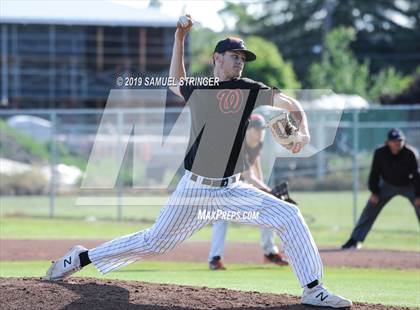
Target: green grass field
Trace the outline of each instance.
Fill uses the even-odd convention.
[[[55,215],[58,217],[54,220],[48,219],[48,197],[1,197],[0,237],[4,238],[47,239],[51,238],[58,239],[86,238],[109,239],[120,235],[130,233],[150,226],[168,197],[143,197],[137,198],[138,205],[123,206],[124,221],[120,222],[115,221],[116,211],[116,206],[75,206],[76,197],[58,197]],[[340,246],[349,236],[352,226],[351,192],[320,192],[312,193],[298,192],[293,195],[300,203],[300,207],[319,246]],[[420,251],[420,243],[419,226],[412,206],[403,198],[397,197],[385,208],[375,224],[364,245],[367,248],[376,248]],[[258,242],[260,237],[258,229],[244,225],[232,224],[228,232],[228,241],[237,242]],[[191,240],[210,240],[211,229],[207,227],[193,236]],[[359,194],[359,213],[367,197],[367,191]]]
[[[269,266],[236,264],[230,264],[228,270],[221,272],[212,272],[207,269],[207,265],[202,263],[176,263],[145,262],[133,264],[122,269],[102,276],[90,265],[78,275],[83,276],[162,283],[214,287],[221,287],[238,290],[277,293],[285,293],[300,296],[301,289],[291,269],[287,267],[280,268]],[[325,268],[325,284],[331,289],[355,301],[415,307],[420,307],[420,298],[418,293],[420,289],[420,274],[418,270],[387,270],[340,268]],[[17,277],[26,276],[41,277],[50,264],[45,261],[36,261],[34,262],[0,262],[0,276],[5,277]]]
[[[115,206],[75,206],[76,197],[59,197],[56,201],[57,205],[54,219],[48,219],[48,197],[0,197],[0,238],[5,239],[9,238],[24,239],[109,239],[143,229],[151,225],[168,197],[137,197],[137,205],[126,199],[132,205],[124,206],[124,221],[115,221],[117,211]],[[160,283],[169,283],[215,287],[221,287],[242,290],[300,295],[301,290],[297,281],[290,269],[255,265],[240,265],[230,264],[228,272],[209,272],[205,263],[171,263],[145,262],[140,264],[133,264],[121,270],[110,273],[104,277]],[[392,270],[341,268],[326,268],[325,277],[327,286],[356,301],[365,302],[420,307],[420,274],[419,270]],[[349,236],[352,226],[351,192],[330,192],[308,193],[300,192],[293,195],[306,219],[318,245],[323,246],[340,246]],[[364,244],[364,248],[375,248],[420,251],[420,241],[419,226],[414,211],[409,202],[401,198],[396,198],[383,210]],[[50,263],[46,261],[34,262],[0,262],[0,275],[4,277],[17,276],[42,276]],[[259,242],[260,234],[258,228],[237,224],[231,224],[228,234],[228,242]],[[193,236],[191,240],[209,241],[211,234],[211,227],[206,227]],[[102,277],[90,266],[79,275],[83,276]],[[359,196],[359,214],[369,193],[363,191]]]

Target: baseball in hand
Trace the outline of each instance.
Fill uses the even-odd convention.
[[[177,27],[180,28],[186,29],[186,30],[191,27],[193,23],[190,15],[186,15],[179,17],[177,24]]]

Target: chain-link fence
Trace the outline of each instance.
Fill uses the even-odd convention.
[[[137,109],[110,109],[105,111],[84,109],[42,110],[1,110],[1,172],[2,214],[29,214],[35,216],[64,217],[90,217],[126,219],[143,219],[152,220],[176,183],[188,142],[189,128],[188,110],[174,109],[141,108]],[[420,149],[420,105],[337,111],[341,114],[340,122],[330,121],[326,115],[338,112],[333,110],[307,110],[314,146],[326,135],[334,136],[330,146],[306,158],[283,155],[274,161],[271,135],[267,133],[262,158],[266,181],[271,185],[288,180],[292,192],[299,196],[299,191],[331,193],[341,191],[347,192],[352,204],[352,218],[354,222],[361,207],[360,190],[365,190],[372,157],[374,149],[384,143],[389,128],[398,127],[404,131],[408,143]],[[86,171],[97,177],[96,187],[86,181]],[[93,165],[99,157],[100,165]],[[308,216],[317,211],[310,209]],[[20,200],[16,197],[27,197]]]

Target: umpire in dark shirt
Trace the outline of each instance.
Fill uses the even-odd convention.
[[[406,145],[404,135],[402,131],[398,129],[391,129],[388,133],[388,138],[385,145],[375,150],[369,180],[369,188],[372,193],[352,233],[351,237],[342,247],[342,249],[356,249],[360,248],[378,215],[384,206],[396,195],[401,195],[409,199],[414,206],[417,217],[420,223],[420,181],[418,163],[418,152],[413,146]]]

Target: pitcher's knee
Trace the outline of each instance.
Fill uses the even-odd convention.
[[[279,222],[285,224],[288,222],[292,221],[296,223],[299,222],[303,224],[305,223],[305,221],[302,214],[300,210],[296,205],[280,201],[279,204],[270,209],[270,214],[274,215],[277,220],[274,222]]]
[[[280,206],[279,206],[283,212],[290,215],[291,216],[297,216],[301,215],[300,209],[294,204],[290,203],[280,200],[279,202]]]

